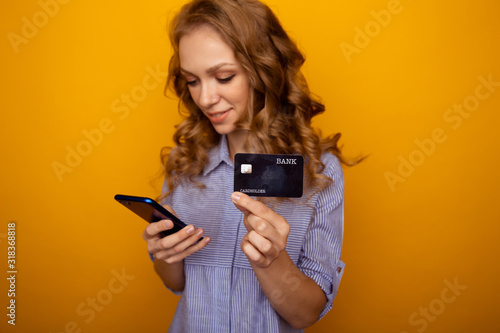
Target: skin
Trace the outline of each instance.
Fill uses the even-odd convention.
[[[316,321],[326,302],[326,296],[318,285],[311,279],[302,273],[291,260],[286,250],[287,239],[291,228],[285,219],[262,203],[242,193],[234,192],[231,196],[231,200],[244,215],[244,222],[247,232],[241,243],[241,249],[247,257],[263,291],[276,311],[295,328],[306,328]],[[250,86],[246,75],[230,47],[223,41],[219,35],[208,27],[199,27],[181,38],[179,48],[181,68],[188,83],[189,90],[195,103],[210,120],[218,133],[227,135],[230,156],[234,159],[234,155],[239,152],[244,152],[242,148],[246,135],[233,125],[246,110]],[[155,256],[155,270],[165,284],[174,290],[182,291],[185,283],[183,259],[205,247],[210,241],[210,237],[206,237],[201,241],[196,243],[203,235],[204,231],[191,225],[176,233],[161,239],[158,234],[173,227],[172,221],[165,220],[149,224],[142,235],[148,244],[148,251]],[[175,214],[170,206],[165,207]]]
[[[227,135],[230,155],[234,160],[234,154],[241,150],[246,134],[242,129],[236,129],[235,124],[242,114],[246,112],[250,88],[247,75],[237,60],[231,48],[221,39],[219,35],[208,27],[203,26],[182,37],[179,43],[179,54],[182,73],[188,83],[188,88],[193,100],[210,121],[218,133]],[[221,115],[220,117],[212,117],[215,115]],[[220,111],[226,111],[223,115]]]

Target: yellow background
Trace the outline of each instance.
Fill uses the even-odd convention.
[[[332,312],[306,332],[500,332],[499,195],[500,86],[479,89],[483,97],[471,112],[451,121],[449,108],[467,101],[473,104],[480,77],[500,83],[500,4],[495,0],[459,1],[404,0],[314,1],[267,0],[308,58],[304,70],[312,91],[321,96],[328,110],[314,122],[325,133],[342,132],[345,152],[350,155],[367,154],[371,156],[359,166],[345,170],[345,234],[342,260],[348,264]],[[156,196],[161,185],[159,157],[160,147],[169,144],[178,119],[175,100],[163,97],[163,88],[155,84],[147,69],[166,71],[170,50],[164,25],[184,1],[79,1],[27,0],[0,2],[1,89],[0,238],[1,277],[7,275],[7,222],[17,221],[16,327],[7,324],[8,285],[5,276],[0,284],[1,332],[166,332],[178,299],[166,290],[154,274],[141,234],[145,224],[112,200],[115,193]],[[72,159],[72,167],[57,175],[53,163],[67,164],[68,147],[86,152],[82,160]],[[374,18],[383,10],[394,11],[381,25]],[[91,303],[94,297],[107,304],[92,310]],[[432,146],[429,142],[437,128],[441,139]],[[342,50],[348,44],[357,51],[346,57]],[[404,169],[401,161],[411,159],[417,166]],[[402,177],[390,185],[387,174]],[[129,279],[121,282],[114,276],[123,272]],[[84,132],[96,134],[91,146]],[[457,284],[462,288],[453,292],[446,283]],[[106,130],[101,139],[95,130],[101,126]],[[135,95],[127,106],[122,98]],[[369,31],[369,41],[358,33]],[[30,30],[27,21],[40,25]],[[421,149],[415,142],[428,143]]]

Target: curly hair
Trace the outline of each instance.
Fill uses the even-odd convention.
[[[311,127],[311,119],[325,110],[324,105],[311,94],[305,79],[300,70],[305,60],[295,43],[291,40],[270,8],[257,0],[193,0],[184,6],[173,20],[169,30],[173,53],[170,61],[165,94],[171,88],[179,98],[179,111],[183,118],[181,124],[177,125],[173,140],[177,148],[166,147],[162,149],[162,163],[165,169],[168,192],[161,197],[167,196],[179,182],[187,180],[194,181],[195,177],[201,173],[208,160],[207,152],[220,142],[221,137],[194,102],[189,92],[186,80],[180,72],[179,42],[182,37],[200,26],[210,26],[234,51],[235,55],[248,77],[250,88],[247,111],[235,125],[249,133],[244,147],[254,152],[273,154],[302,154],[307,162],[305,167],[306,185],[319,190],[333,181],[321,174],[325,166],[320,160],[322,153],[328,151],[335,155],[344,165],[353,165],[360,161],[349,161],[342,155],[338,143],[341,133],[325,137]]]

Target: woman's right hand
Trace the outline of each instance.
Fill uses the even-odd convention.
[[[210,241],[210,237],[206,237],[197,243],[197,241],[204,235],[204,230],[201,228],[196,229],[193,225],[189,225],[177,232],[163,238],[160,238],[160,232],[173,228],[173,222],[170,220],[161,220],[161,221],[150,223],[143,232],[143,237],[147,244],[147,251],[152,254],[155,260],[162,260],[168,264],[173,264],[178,263],[188,256],[204,248]],[[172,208],[167,205],[163,206],[172,213],[176,215]]]

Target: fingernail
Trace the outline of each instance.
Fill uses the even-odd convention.
[[[195,229],[193,228],[195,227],[190,226],[192,227],[190,227],[186,230],[187,234],[191,235],[194,234]]]
[[[231,198],[233,202],[236,202],[240,200],[240,195],[236,193],[232,193]]]
[[[197,232],[197,236],[200,237],[203,235],[203,230],[201,229]]]

